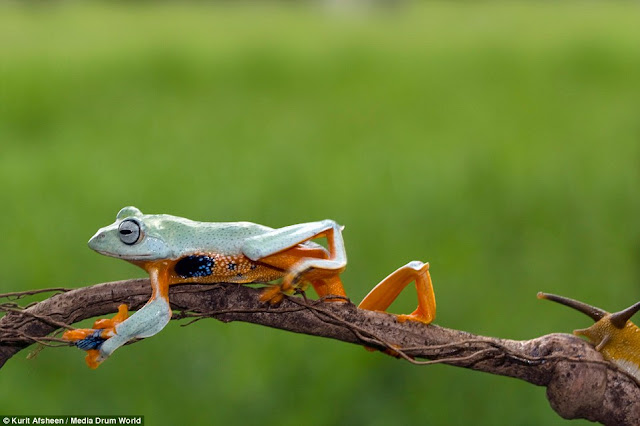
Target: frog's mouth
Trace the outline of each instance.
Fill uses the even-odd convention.
[[[151,254],[146,254],[126,255],[118,253],[114,253],[109,251],[92,248],[95,251],[103,255],[116,258],[128,260],[147,260],[153,257]]]

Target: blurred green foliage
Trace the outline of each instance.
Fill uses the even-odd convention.
[[[62,3],[0,8],[0,291],[81,285],[144,275],[133,266],[92,253],[84,244],[97,228],[112,222],[120,207],[134,204],[147,213],[168,213],[206,221],[250,220],[275,227],[329,217],[343,224],[350,263],[344,277],[348,294],[358,302],[378,280],[413,258],[430,262],[439,307],[436,324],[518,340],[584,326],[591,320],[534,297],[538,290],[560,293],[616,311],[640,299],[640,196],[640,59],[637,4],[629,3],[431,3],[403,8],[342,13],[321,8],[155,4],[82,4]],[[1,370],[0,412],[19,414],[144,414],[148,425],[194,424],[281,425],[504,424],[535,425],[564,423],[545,402],[544,390],[515,380],[443,366],[418,367],[341,343],[243,324],[223,324],[210,320],[184,328],[172,323],[160,335],[120,350],[95,372],[85,368],[80,350],[46,349],[31,361],[21,352]],[[391,308],[408,313],[416,303],[410,291]]]

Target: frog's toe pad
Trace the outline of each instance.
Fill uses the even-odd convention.
[[[128,308],[126,304],[121,304],[118,308],[118,312],[113,318],[109,319],[99,319],[94,322],[93,327],[95,329],[108,329],[113,331],[117,325],[124,321],[128,318]]]
[[[87,356],[85,357],[85,361],[88,367],[92,369],[96,369],[101,363],[102,361],[99,350],[95,349],[91,349],[87,351]]]

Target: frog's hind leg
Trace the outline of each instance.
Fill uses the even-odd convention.
[[[346,300],[346,294],[342,282],[339,276],[340,271],[336,271],[319,269],[309,269],[291,281],[286,280],[287,274],[281,286],[277,287],[273,291],[280,289],[280,293],[287,292],[300,287],[300,283],[311,283],[319,297],[326,297],[332,295],[341,297],[337,299],[332,299],[328,298],[327,300]],[[321,260],[330,258],[331,254],[321,246],[311,242],[307,242],[303,244],[278,254],[274,255],[262,260],[263,261],[287,271],[295,269],[299,263],[311,259],[317,259]]]
[[[418,307],[414,312],[408,315],[398,315],[398,321],[410,320],[419,321],[428,324],[434,320],[436,312],[436,306],[435,297],[429,272],[429,264],[417,261],[413,261],[393,272],[383,280],[375,287],[371,291],[360,303],[359,308],[369,310],[385,311],[398,296],[403,289],[411,282],[415,280],[418,300]]]
[[[283,270],[285,274],[281,286],[269,289],[264,292],[261,298],[276,303],[282,298],[281,293],[299,287],[302,282],[311,282],[320,296],[332,295],[345,296],[345,292],[338,275],[345,269],[347,260],[344,244],[341,233],[342,227],[332,220],[323,221],[294,225],[274,230],[247,240],[243,246],[242,251],[249,258]],[[316,244],[309,242],[310,239],[326,237],[328,245],[328,251]]]
[[[286,276],[281,285],[266,288],[261,296],[261,301],[269,301],[273,304],[279,303],[282,299],[284,294],[292,291],[295,289],[304,287],[304,283],[310,283],[319,297],[323,298],[331,295],[340,297],[336,298],[327,298],[326,301],[346,301],[346,294],[342,282],[339,276],[339,272],[322,270],[312,270],[302,274],[294,281],[287,281]],[[328,258],[329,254],[325,249],[320,246],[316,249],[300,246],[275,255],[270,256],[261,261],[285,271],[289,271],[295,268],[297,264],[310,258],[319,259],[324,259]]]

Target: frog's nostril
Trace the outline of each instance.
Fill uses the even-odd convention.
[[[95,249],[96,245],[105,244],[101,241],[104,240],[106,236],[106,233],[102,232],[100,232],[92,237],[89,241],[88,244],[90,248]]]

